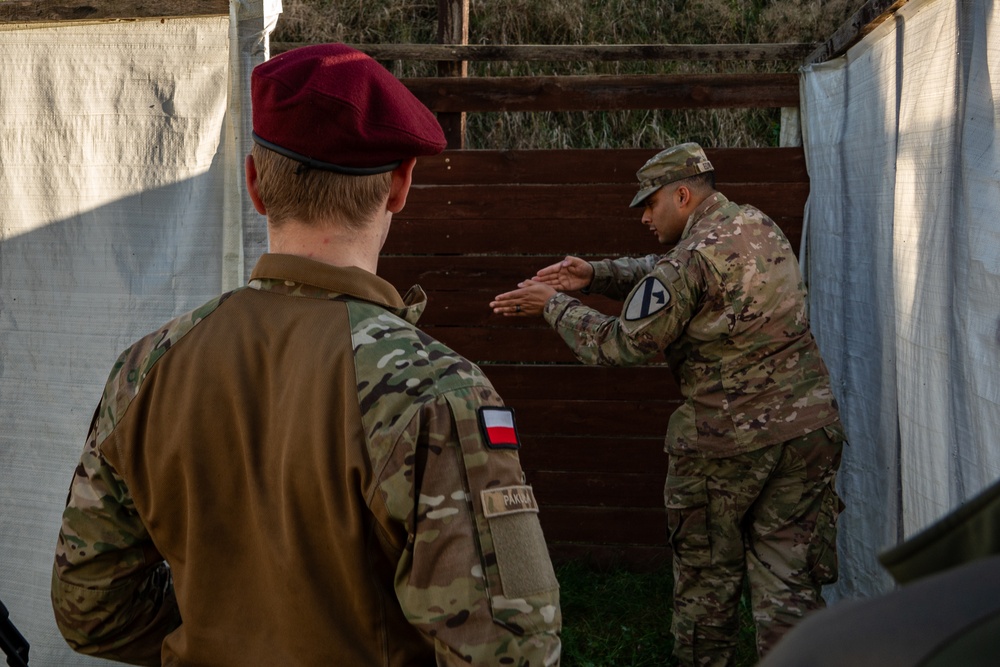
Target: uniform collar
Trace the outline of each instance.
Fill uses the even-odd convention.
[[[689,217],[683,233],[680,240],[687,238],[692,233],[692,229],[697,222],[707,216],[714,212],[729,202],[728,198],[720,192],[716,192],[704,200],[692,213]]]
[[[393,312],[412,324],[416,324],[426,305],[426,295],[419,286],[413,286],[402,299],[391,284],[374,274],[356,267],[338,267],[306,258],[292,255],[265,253],[258,261],[251,275],[249,288],[292,296],[325,299],[347,296],[373,303]]]

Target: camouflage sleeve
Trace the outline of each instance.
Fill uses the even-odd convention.
[[[480,407],[502,405],[490,385],[477,384],[451,390],[422,405],[403,431],[378,481],[377,499],[391,520],[407,527],[408,542],[396,570],[396,594],[406,617],[435,643],[438,665],[559,665],[561,617],[558,586],[538,519],[538,509],[531,487],[526,485],[515,447],[490,449],[480,427]]]
[[[104,459],[96,443],[96,417],[85,448],[73,477],[58,539],[51,586],[51,597],[57,624],[68,644],[78,652],[139,665],[160,665],[160,644],[164,637],[180,624],[170,571],[151,541],[137,513],[123,481]]]
[[[652,271],[660,257],[654,254],[639,258],[621,258],[614,260],[607,259],[591,263],[594,273],[591,284],[585,292],[603,295],[613,299],[622,300],[630,293],[638,281]]]
[[[685,272],[681,272],[673,262],[660,262],[635,286],[627,297],[620,317],[611,317],[583,305],[577,300],[558,292],[545,305],[543,316],[583,363],[595,365],[626,366],[643,364],[679,337],[692,317],[701,291]]]

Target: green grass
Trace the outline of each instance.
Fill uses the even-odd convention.
[[[558,565],[555,572],[560,583],[563,620],[563,667],[661,667],[675,665],[671,655],[673,642],[670,631],[672,596],[672,578],[669,566],[649,572],[634,572],[622,567],[599,568],[576,562],[569,562]],[[741,629],[736,667],[748,667],[756,663],[753,629],[747,600],[745,596],[741,608]]]

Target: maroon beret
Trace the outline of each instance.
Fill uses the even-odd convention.
[[[369,174],[389,171],[408,158],[440,153],[447,145],[442,130],[434,115],[396,78],[368,55],[341,44],[323,44],[292,49],[254,67],[251,78],[253,138],[258,144],[314,168],[353,174]]]

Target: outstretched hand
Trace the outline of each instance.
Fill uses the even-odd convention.
[[[541,269],[537,273],[532,281],[547,285],[559,291],[572,291],[584,289],[590,285],[594,274],[593,266],[587,261],[577,257],[567,256],[561,261]]]
[[[518,284],[518,289],[498,295],[494,299],[490,304],[494,313],[506,316],[536,316],[541,314],[547,301],[556,293],[556,289],[546,284],[533,280],[526,280]]]

